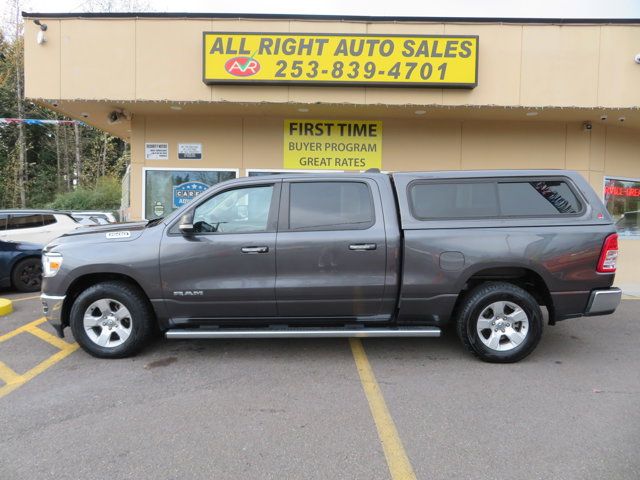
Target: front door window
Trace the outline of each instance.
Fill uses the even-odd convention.
[[[273,185],[261,186],[228,190],[216,195],[200,205],[195,209],[193,223],[195,233],[255,233],[267,231],[269,215],[273,192]]]

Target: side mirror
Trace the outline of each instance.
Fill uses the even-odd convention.
[[[178,228],[183,235],[190,235],[194,233],[193,216],[191,213],[186,213],[181,217]]]

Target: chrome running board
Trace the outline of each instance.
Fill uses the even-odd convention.
[[[387,328],[321,328],[289,327],[285,328],[239,329],[218,328],[214,329],[175,329],[169,330],[165,333],[166,339],[204,339],[227,338],[339,338],[356,337],[360,338],[375,337],[440,337],[441,329],[437,327],[409,327]]]

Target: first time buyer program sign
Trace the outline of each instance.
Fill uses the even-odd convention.
[[[311,120],[307,119],[284,120],[284,169],[330,170],[366,170],[370,168],[381,168],[382,156],[382,121]]]
[[[278,33],[239,33],[203,32],[203,81],[208,84],[271,84],[399,86],[448,87],[472,88],[477,85],[478,51],[479,36],[466,35],[366,35]]]

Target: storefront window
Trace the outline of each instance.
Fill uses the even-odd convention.
[[[236,178],[236,171],[205,170],[145,170],[145,219],[151,219],[165,216],[185,204],[216,183]]]
[[[607,209],[614,219],[616,223],[616,227],[620,235],[640,237],[640,179],[631,179],[605,178],[604,194],[604,198]]]

